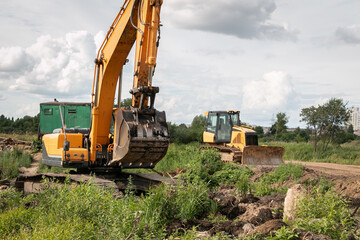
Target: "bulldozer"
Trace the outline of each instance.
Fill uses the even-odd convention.
[[[258,142],[258,134],[250,127],[242,125],[240,123],[239,111],[209,111],[205,113],[206,119],[206,126],[203,135],[203,142],[208,143],[210,148],[214,148],[218,150],[221,156],[221,160],[224,162],[237,162],[243,165],[248,165],[258,167],[275,167],[283,163],[282,157],[283,157],[284,148],[282,147],[259,145]]]

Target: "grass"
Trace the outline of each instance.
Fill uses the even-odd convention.
[[[276,146],[280,146],[285,147],[284,160],[294,160],[312,162],[321,162],[334,163],[354,165],[360,165],[360,140],[357,140],[337,146],[330,145],[326,151],[317,150],[319,151],[315,152],[311,143],[293,143],[277,142],[267,143],[267,144]]]
[[[338,196],[332,188],[325,191],[321,188],[315,187],[310,191],[308,192],[304,198],[300,200],[295,216],[295,220],[289,223],[288,226],[281,228],[273,233],[274,237],[270,237],[267,239],[299,239],[296,229],[301,229],[318,234],[322,234],[328,236],[332,239],[359,239],[353,236],[358,236],[359,232],[357,228],[356,219],[351,214],[351,210],[349,207],[349,202]]]
[[[199,150],[200,144],[198,143],[193,143],[189,144],[171,144],[168,149],[166,156],[155,166],[155,170],[160,171],[173,171],[179,169],[184,169],[190,167],[189,165],[194,157],[195,156],[199,154]]]
[[[74,168],[66,168],[56,167],[50,166],[52,167],[43,164],[41,160],[39,165],[38,172],[41,173],[68,173],[72,170],[77,170]]]
[[[13,151],[6,151],[0,152],[0,179],[11,179],[17,177],[19,174],[19,168],[22,167],[30,167],[31,161],[32,163],[32,158],[30,154],[28,153],[15,148]]]
[[[296,181],[302,176],[304,167],[300,165],[290,163],[288,164],[283,164],[278,167],[273,171],[268,174],[263,175],[258,181],[253,183],[250,185],[256,195],[259,196],[270,195],[274,193],[286,193],[288,188],[281,186],[285,181],[293,180]]]
[[[23,196],[12,189],[0,193],[0,231],[0,239],[125,239],[129,236],[133,239],[164,239],[166,235],[166,225],[175,219],[188,220],[208,214],[216,208],[216,204],[206,195],[207,188],[203,185],[179,186],[172,188],[163,185],[150,191],[145,195],[137,197],[129,190],[123,198],[114,198],[111,190],[97,187],[91,183],[77,185],[72,188],[66,185],[53,188],[46,188],[42,194],[35,194]]]
[[[8,134],[4,133],[0,133],[0,138],[4,139],[9,138],[25,141],[29,141],[31,142],[37,140],[38,137],[37,134],[18,134],[14,133]]]

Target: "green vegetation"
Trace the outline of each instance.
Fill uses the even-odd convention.
[[[53,167],[53,166],[51,167],[43,164],[41,160],[39,165],[38,172],[41,173],[68,173],[72,170],[77,170],[74,168],[69,168]]]
[[[31,142],[37,140],[37,134],[27,133],[22,134],[12,133],[1,133],[0,131],[0,138],[5,139],[9,138],[14,139],[25,141],[27,141]]]
[[[48,187],[42,194],[35,194],[24,197],[12,190],[0,193],[0,206],[5,206],[0,208],[0,239],[7,239],[113,239],[125,239],[129,237],[136,239],[161,239],[165,237],[165,226],[174,219],[189,220],[207,214],[216,209],[216,204],[210,200],[206,192],[207,188],[203,185],[178,186],[172,189],[166,186],[161,186],[148,192],[145,196],[137,197],[129,190],[124,197],[118,198],[113,197],[112,191],[97,187],[89,183],[70,188],[66,185],[52,188]]]
[[[168,126],[170,134],[171,140],[172,142],[185,144],[193,142],[202,142],[203,130],[204,132],[205,127],[206,117],[202,115],[197,115],[199,116],[195,116],[190,126],[191,127],[189,127],[184,124],[177,125],[177,124],[168,123]]]
[[[268,145],[281,146],[285,148],[285,150],[283,158],[290,161],[294,160],[301,161],[322,162],[335,163],[355,165],[360,165],[360,140],[356,140],[351,142],[342,144],[338,146],[329,145],[326,151],[320,151],[314,152],[312,145],[309,143],[295,143],[275,142],[265,143]]]
[[[342,99],[333,98],[324,104],[317,107],[313,106],[306,108],[302,109],[300,116],[302,117],[302,121],[306,122],[307,125],[313,129],[313,133],[314,151],[317,151],[317,145],[320,140],[322,143],[322,150],[325,151],[329,145],[329,143],[337,144],[344,143],[343,139],[345,131],[343,127],[346,124],[350,117],[351,110],[347,109],[346,104]]]
[[[351,210],[347,201],[337,195],[333,189],[331,188],[325,191],[320,187],[315,187],[299,202],[299,206],[296,212],[295,220],[286,227],[284,227],[274,233],[275,236],[267,239],[299,239],[298,236],[297,230],[300,229],[319,234],[327,235],[333,239],[358,239],[356,238],[351,238],[358,233],[356,221],[351,214]]]
[[[33,117],[27,116],[22,117],[24,118],[19,118],[14,120],[14,118],[8,118],[1,114],[0,119],[0,133],[18,133],[23,134],[28,133],[33,134],[37,133],[39,124],[39,115],[37,115]]]
[[[188,164],[190,163],[192,158],[199,153],[200,144],[198,143],[192,143],[190,144],[170,144],[166,156],[155,166],[155,170],[160,171],[173,171],[179,169],[177,168],[184,169],[188,167],[192,167]]]
[[[32,161],[31,155],[28,153],[15,148],[13,151],[8,151],[0,152],[0,179],[4,179],[8,178],[9,179],[17,177],[19,174],[19,168],[22,167],[30,167],[30,165]]]
[[[282,164],[272,172],[268,174],[264,175],[256,182],[254,182],[252,188],[254,189],[255,195],[260,196],[266,195],[270,195],[274,193],[286,193],[287,187],[280,186],[286,181],[291,180],[297,181],[303,174],[303,166],[289,163],[291,164]]]

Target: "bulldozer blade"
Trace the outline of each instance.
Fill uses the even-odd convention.
[[[283,163],[283,158],[282,160],[284,149],[283,147],[267,146],[246,146],[244,149],[242,157],[242,164],[261,167],[275,167]]]

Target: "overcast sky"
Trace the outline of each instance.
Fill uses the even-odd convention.
[[[161,88],[156,100],[156,109],[166,111],[168,121],[179,123],[190,123],[194,116],[209,110],[240,110],[242,121],[252,124],[270,126],[277,112],[284,112],[290,117],[289,127],[301,126],[299,115],[301,108],[323,103],[332,97],[342,98],[352,106],[360,106],[360,13],[360,1],[356,0],[208,0],[164,0],[161,14],[162,26],[156,71],[153,84]],[[97,49],[123,2],[119,0],[96,1],[92,0],[14,0],[8,1],[0,0],[0,57],[0,113],[10,117],[35,116],[39,111],[39,103],[53,100],[90,102],[94,64]],[[125,66],[123,96],[130,97],[128,91],[132,85],[133,57],[131,52],[130,62]]]

